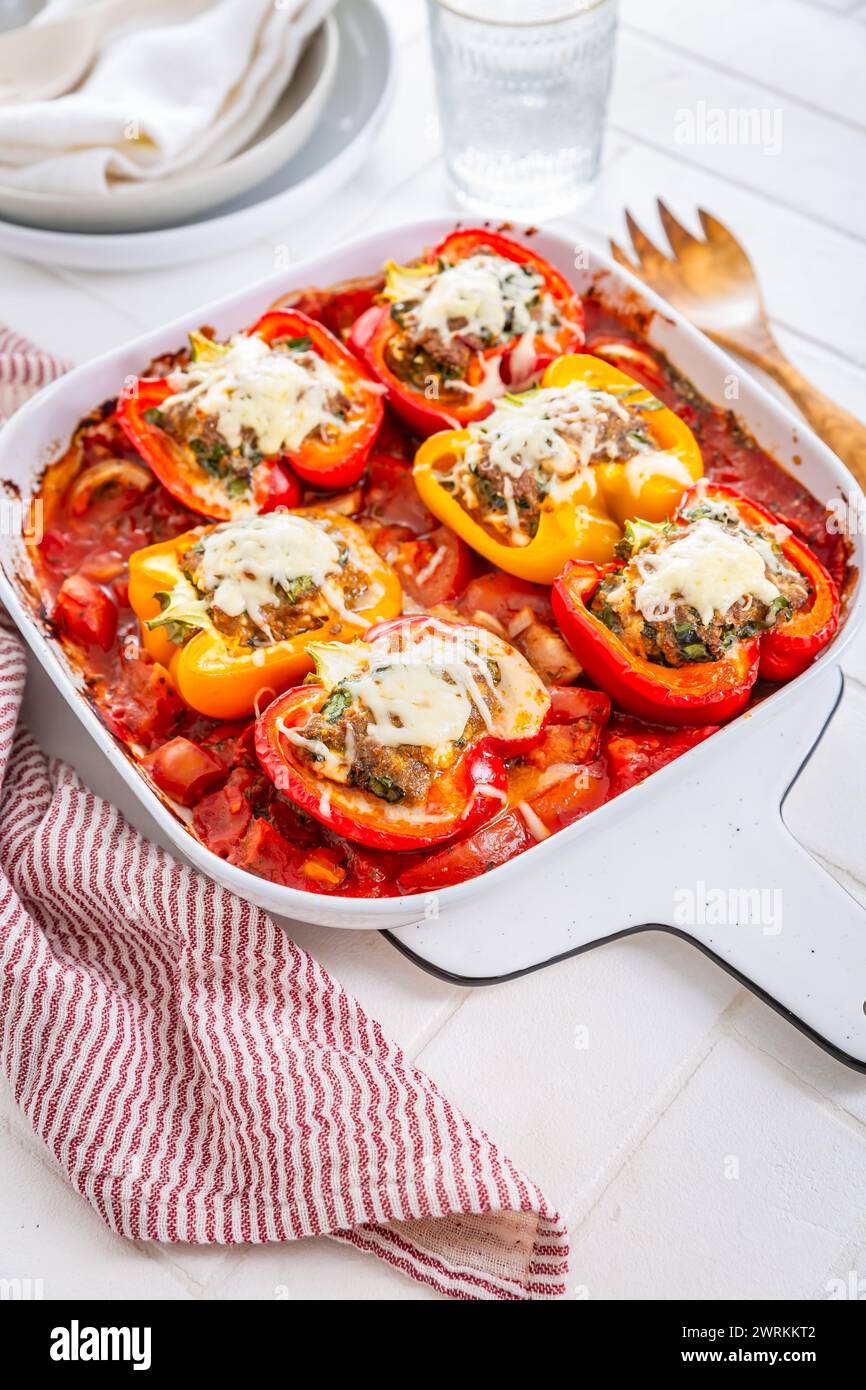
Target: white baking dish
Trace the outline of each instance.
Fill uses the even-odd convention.
[[[564,914],[587,878],[581,866],[608,861],[620,904],[623,875],[613,868],[621,827],[628,823],[630,844],[641,841],[641,824],[654,831],[664,820],[666,803],[691,785],[705,808],[717,775],[726,785],[754,760],[757,749],[799,691],[838,664],[841,652],[864,618],[863,583],[859,580],[843,625],[834,643],[808,672],[667,769],[489,875],[441,891],[432,906],[425,898],[405,897],[371,901],[314,894],[276,885],[224,862],[199,843],[102,724],[86,700],[60,646],[42,631],[26,590],[27,558],[19,538],[2,538],[0,594],[31,647],[102,750],[185,856],[227,888],[275,913],[313,923],[339,927],[395,928],[425,919],[418,938],[429,939],[436,922],[442,922],[442,941],[449,938],[444,923],[463,916],[463,903],[474,899],[466,921],[479,922],[485,915],[485,898],[498,900],[497,919],[502,923],[503,901],[519,899],[528,906],[519,935],[530,942],[532,904],[548,903],[551,882],[571,884],[562,905]],[[27,498],[44,465],[62,449],[78,419],[104,399],[116,395],[125,377],[136,373],[158,352],[180,346],[188,329],[206,322],[225,334],[249,324],[285,289],[312,283],[326,284],[377,269],[386,258],[408,259],[452,229],[454,220],[438,217],[377,232],[205,306],[70,373],[26,405],[0,434],[0,475]],[[710,400],[729,405],[731,373],[738,377],[737,412],[757,439],[784,465],[790,466],[821,501],[859,494],[843,466],[807,428],[676,313],[615,264],[551,233],[539,232],[532,242],[582,291],[595,282],[612,301],[638,302],[651,312],[648,335]],[[508,957],[509,970],[530,967],[539,957],[526,947]],[[638,872],[631,891],[639,922],[648,920]],[[863,571],[863,536],[853,535],[855,564]],[[599,906],[597,884],[585,906],[588,913]],[[610,934],[611,923],[599,919],[595,938]]]

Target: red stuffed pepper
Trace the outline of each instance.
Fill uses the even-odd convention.
[[[657,525],[641,522],[629,523],[620,549],[621,563],[603,568],[572,561],[554,585],[553,604],[561,629],[586,671],[621,707],[643,718],[680,726],[723,723],[744,709],[757,676],[784,681],[800,673],[832,635],[838,619],[838,600],[831,580],[815,557],[767,512],[725,488],[702,483],[687,492],[674,519]]]
[[[616,566],[604,568],[585,562],[571,561],[553,587],[553,605],[560,628],[590,678],[610,695],[615,704],[642,718],[671,725],[701,725],[711,722],[722,724],[744,709],[758,674],[758,642],[754,639],[739,643],[734,651],[718,661],[669,667],[640,656],[592,609],[602,579],[619,572]]]
[[[766,508],[738,494],[731,488],[704,480],[684,494],[677,515],[682,519],[694,515],[702,508],[731,507],[746,526],[758,533],[768,535],[777,545],[782,556],[806,581],[808,594],[806,602],[781,615],[781,620],[761,635],[759,674],[762,679],[777,682],[787,682],[803,672],[829,642],[838,628],[840,601],[837,584],[812,550]]]
[[[390,405],[422,437],[444,429],[458,428],[489,413],[494,397],[530,384],[553,358],[579,350],[585,337],[582,302],[563,276],[533,249],[484,228],[451,233],[422,263],[405,267],[390,262],[385,269],[384,301],[362,313],[350,332],[349,344],[388,391]]]
[[[192,332],[190,360],[164,378],[133,381],[118,402],[118,417],[124,431],[164,486],[189,508],[218,521],[299,505],[302,493],[298,478],[322,488],[346,488],[359,479],[382,422],[384,411],[380,386],[370,380],[353,355],[323,326],[300,312],[276,312],[267,314],[247,332],[221,344]]]
[[[529,748],[540,739],[550,714],[550,696],[540,679],[516,649],[484,629],[418,616],[378,624],[360,641],[350,644],[312,644],[308,649],[317,665],[317,682],[291,690],[273,702],[257,722],[255,740],[259,760],[276,787],[297,806],[344,838],[382,850],[409,850],[444,842],[468,833],[500,812],[507,799],[505,758]]]

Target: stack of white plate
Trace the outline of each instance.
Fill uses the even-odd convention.
[[[336,190],[355,171],[372,144],[392,100],[395,74],[394,42],[388,24],[373,0],[343,0],[311,37],[287,87],[262,127],[238,153],[218,166],[163,179],[157,184],[128,184],[105,196],[68,196],[26,192],[0,185],[0,249],[32,260],[95,269],[123,270],[164,265],[196,258],[204,248],[228,250],[265,233],[285,217],[300,215]]]

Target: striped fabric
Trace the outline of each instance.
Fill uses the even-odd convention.
[[[13,631],[0,631],[0,895],[2,1063],[20,1106],[79,1192],[117,1234],[136,1239],[214,1243],[281,1241],[326,1234],[368,1252],[452,1298],[543,1299],[563,1293],[567,1253],[566,1228],[540,1191],[416,1069],[348,993],[264,914],[143,840],[111,806],[91,793],[68,766],[49,762],[17,720],[26,668],[23,644]],[[0,385],[22,385],[16,361],[25,362],[29,383],[50,379],[61,366],[1,332]]]
[[[68,368],[67,364],[52,356],[36,349],[23,337],[0,325],[0,423],[14,412],[34,391],[56,379]]]

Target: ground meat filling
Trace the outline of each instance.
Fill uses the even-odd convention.
[[[432,377],[453,402],[465,404],[469,369],[478,354],[490,348],[507,345],[535,325],[539,334],[554,332],[562,325],[562,319],[550,295],[545,292],[543,280],[532,266],[505,261],[489,248],[480,246],[469,264],[486,262],[497,267],[502,281],[503,322],[498,331],[473,326],[467,316],[459,314],[448,317],[443,330],[426,325],[418,321],[418,300],[411,297],[391,303],[391,316],[401,329],[388,343],[385,354],[387,364],[396,375],[418,390],[426,389]],[[438,276],[456,268],[440,260],[437,267]]]
[[[623,397],[582,387],[554,388],[505,399],[484,422],[471,428],[472,438],[461,458],[455,458],[450,472],[437,475],[442,488],[453,493],[470,516],[494,538],[524,545],[536,536],[544,505],[552,505],[591,464],[626,462],[637,455],[655,449],[647,427],[646,409],[655,409],[655,402],[644,402],[641,407],[631,407]],[[521,433],[522,411],[532,415],[532,427]],[[508,460],[500,461],[502,449],[504,444]]]
[[[207,605],[208,615],[216,630],[239,645],[254,648],[265,647],[318,628],[333,617],[333,611],[326,598],[310,576],[303,576],[291,581],[289,588],[275,587],[274,604],[264,606],[260,622],[255,622],[247,612],[234,616],[227,614],[212,602],[213,595],[206,587],[202,578],[203,546],[197,542],[179,558],[181,571]],[[364,606],[363,601],[369,586],[368,576],[352,564],[346,545],[338,544],[340,559],[339,583],[346,607],[353,610]],[[190,631],[181,635],[182,640],[191,635]]]
[[[490,443],[482,442],[480,455],[469,465],[478,506],[466,508],[489,532],[499,537],[503,526],[511,530],[508,520],[508,488],[517,511],[519,533],[531,540],[536,535],[543,505],[548,496],[552,475],[529,462],[517,478],[505,474],[502,468],[490,459]],[[645,421],[635,412],[630,412],[627,421],[608,413],[599,413],[596,441],[590,462],[624,462],[642,449],[653,447],[645,428]],[[522,466],[524,459],[518,453],[514,462]]]
[[[304,738],[320,742],[348,763],[347,785],[358,787],[389,803],[404,802],[416,804],[425,802],[433,777],[433,772],[420,747],[409,745],[387,747],[367,734],[368,721],[364,710],[355,706],[335,722],[325,712],[313,715],[302,728]],[[299,756],[314,766],[319,760],[310,750],[298,749]]]
[[[603,576],[590,604],[591,611],[638,657],[667,667],[722,660],[739,641],[759,635],[788,620],[809,601],[810,589],[805,577],[787,562],[775,536],[769,531],[755,532],[728,511],[699,506],[690,510],[682,519],[685,525],[668,522],[655,526],[642,522],[629,524],[619,550],[626,566]],[[740,536],[759,551],[765,562],[764,575],[779,592],[769,603],[754,595],[743,596],[721,613],[717,608],[709,621],[703,621],[695,608],[682,601],[675,602],[671,614],[661,621],[649,619],[636,604],[645,574],[645,557],[661,554],[698,522],[709,519],[726,534]]]
[[[409,744],[385,745],[369,732],[371,714],[354,696],[347,685],[339,685],[332,691],[318,713],[312,715],[300,729],[305,745],[296,746],[293,753],[313,770],[322,773],[323,754],[307,744],[322,744],[343,764],[340,779],[345,785],[357,787],[391,804],[419,805],[425,802],[436,776],[444,768],[440,749],[434,763],[434,749]],[[452,760],[484,733],[485,725],[480,713],[474,705],[460,737],[452,746]],[[482,683],[481,690],[489,709],[496,710],[497,702],[493,687],[500,677],[495,663],[491,662],[491,686]]]

